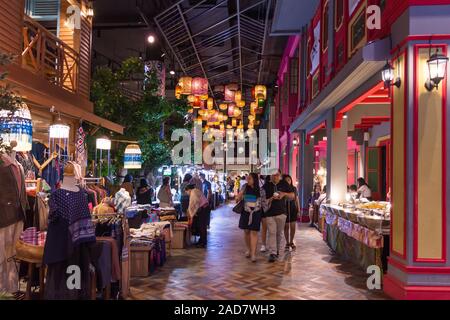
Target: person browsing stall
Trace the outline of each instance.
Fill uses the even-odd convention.
[[[205,248],[207,244],[207,224],[209,205],[207,200],[202,191],[196,188],[195,184],[189,184],[185,189],[189,197],[189,205],[187,211],[189,224],[193,233],[198,233],[200,236],[199,242],[197,243],[197,247]]]
[[[358,185],[358,189],[357,191],[359,200],[360,199],[367,199],[368,201],[372,201],[372,193],[371,189],[363,177],[362,179],[362,177],[357,180]]]

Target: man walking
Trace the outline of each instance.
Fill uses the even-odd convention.
[[[279,252],[281,247],[282,233],[284,229],[287,215],[287,209],[286,200],[295,200],[295,194],[293,188],[282,179],[280,169],[271,176],[271,181],[265,184],[264,186],[267,204],[269,208],[266,214],[267,227],[268,231],[268,238],[269,262],[275,262],[279,255]]]

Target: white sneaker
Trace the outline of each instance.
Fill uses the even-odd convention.
[[[260,249],[260,252],[266,252],[267,250],[266,246],[262,245]]]

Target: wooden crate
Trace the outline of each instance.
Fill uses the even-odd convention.
[[[149,276],[150,272],[150,259],[151,247],[144,246],[146,247],[131,247],[131,277],[145,277]]]
[[[171,240],[171,248],[174,249],[184,249],[186,244],[186,229],[184,228],[174,228],[173,231],[173,237]]]

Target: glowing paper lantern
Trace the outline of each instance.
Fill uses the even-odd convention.
[[[226,103],[222,103],[220,104],[219,105],[219,109],[224,111],[228,109],[228,105]]]
[[[233,116],[236,118],[241,116],[242,114],[241,110],[237,108],[236,109],[235,107]]]
[[[239,90],[235,92],[235,102],[237,103],[242,100],[242,92]]]
[[[266,86],[262,85],[256,85],[255,88],[255,97],[259,100],[266,100],[267,96],[267,91]]]
[[[255,116],[253,115],[249,115],[248,117],[249,121],[254,121],[255,120]]]
[[[124,168],[127,169],[141,169],[142,165],[142,153],[140,148],[139,145],[135,144],[131,144],[126,147],[124,154]]]
[[[192,78],[187,76],[183,77],[181,77],[178,84],[181,88],[181,94],[185,95],[189,95],[192,94]]]
[[[70,126],[69,126],[61,121],[61,119],[57,119],[49,128],[49,138],[52,139],[68,139],[70,135]]]
[[[235,100],[235,95],[238,88],[237,84],[230,84],[225,86],[224,100],[228,102],[234,102]]]
[[[195,96],[193,95],[189,95],[187,98],[188,102],[190,103],[194,103],[195,101]]]
[[[201,101],[207,101],[208,99],[208,95],[201,95],[200,98]]]
[[[245,106],[245,101],[241,100],[237,102],[237,106],[240,108],[244,108]]]
[[[179,85],[177,85],[175,89],[175,97],[178,99],[180,99],[182,94],[182,87]]]
[[[100,137],[101,138],[96,139],[96,149],[101,150],[111,150],[111,141],[108,137],[104,136]]]
[[[192,94],[199,96],[207,95],[208,93],[208,82],[206,78],[196,77],[192,79]]]
[[[228,108],[228,115],[229,117],[233,117],[234,116],[234,112],[235,108],[233,104],[230,104]]]
[[[194,109],[199,109],[201,107],[202,103],[202,101],[201,101],[199,96],[195,96],[194,99],[194,101],[192,105],[193,105]]]
[[[3,142],[8,145],[13,141],[16,141],[17,144],[14,150],[20,152],[26,152],[31,151],[32,147],[32,133],[33,129],[32,126],[31,115],[28,108],[26,104],[22,104],[13,114],[8,110],[0,110],[0,135],[3,139]]]
[[[209,97],[211,98],[208,98],[207,103],[207,108],[211,110],[211,108],[212,110],[214,106],[214,102],[213,98]]]
[[[237,125],[237,120],[236,119],[232,119],[231,125],[233,126],[231,127],[236,127]]]

